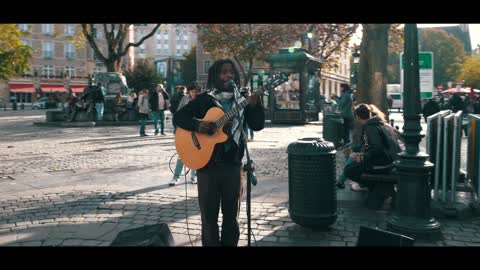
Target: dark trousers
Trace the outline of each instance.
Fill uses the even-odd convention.
[[[349,144],[351,141],[350,137],[352,126],[353,128],[353,119],[351,119],[343,118],[344,123],[343,124],[344,129],[343,136],[344,145],[347,144]]]
[[[213,167],[203,170],[197,172],[198,186],[198,195],[202,224],[202,246],[237,246],[240,233],[237,218],[240,188],[240,165],[226,164],[218,164]],[[221,206],[223,217],[221,236],[221,241],[219,238],[219,233],[218,218],[220,205]]]
[[[358,162],[354,161],[345,166],[344,170],[344,174],[346,178],[350,179],[360,184],[366,184],[361,182],[361,176],[366,170],[365,166],[362,162]]]

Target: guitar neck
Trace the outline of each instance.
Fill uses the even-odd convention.
[[[215,123],[217,127],[217,128],[223,125],[235,115],[239,110],[244,108],[248,105],[248,101],[246,99],[233,108],[222,117],[218,120]]]

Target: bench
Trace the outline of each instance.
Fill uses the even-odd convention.
[[[362,183],[374,183],[373,188],[369,188],[369,192],[367,196],[366,203],[367,207],[373,209],[377,209],[381,208],[385,200],[386,199],[391,196],[393,197],[392,204],[395,200],[395,192],[392,188],[393,184],[397,184],[399,179],[398,175],[396,175],[390,172],[391,173],[374,173],[376,174],[368,173],[363,173],[361,176]]]

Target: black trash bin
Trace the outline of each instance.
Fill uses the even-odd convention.
[[[303,226],[312,228],[327,227],[335,222],[337,217],[337,206],[335,182],[336,180],[336,151],[332,142],[325,141],[321,138],[304,138],[290,144],[287,149],[288,157],[289,207],[289,213],[292,220],[296,223]]]
[[[323,117],[323,137],[326,141],[330,141],[331,142],[337,147],[341,146],[341,145],[343,141],[343,118],[340,113],[332,112],[324,112]]]

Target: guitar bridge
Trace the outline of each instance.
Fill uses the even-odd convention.
[[[201,146],[195,134],[195,132],[193,132],[191,133],[193,144],[194,142],[195,147],[199,150],[201,149]]]

